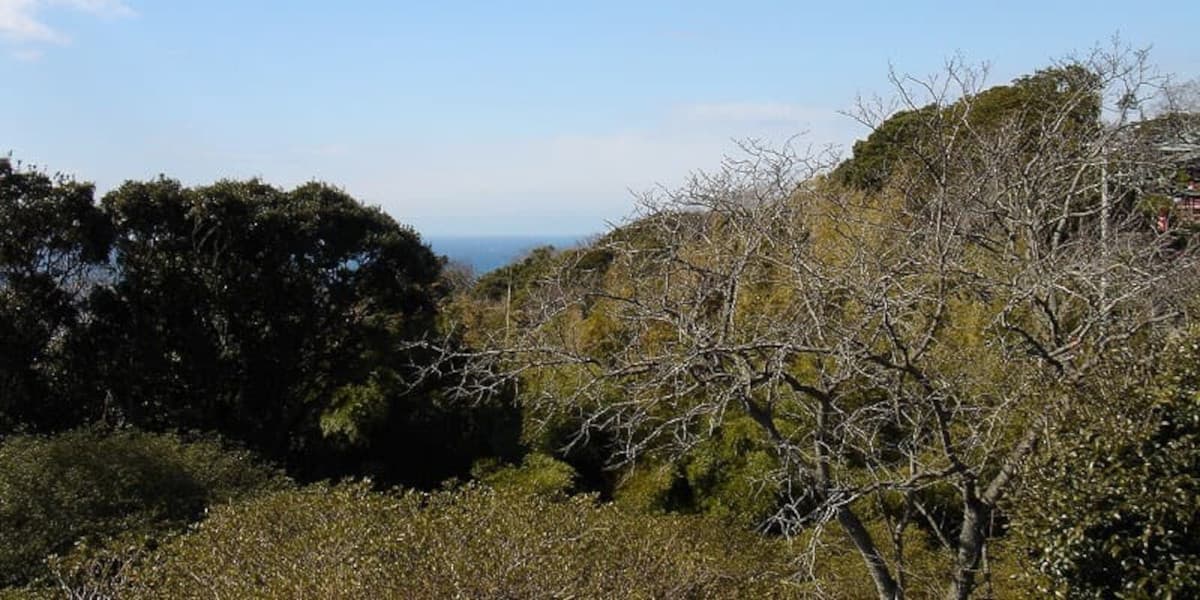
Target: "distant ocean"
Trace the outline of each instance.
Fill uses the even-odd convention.
[[[447,256],[450,260],[467,264],[472,267],[476,275],[481,275],[523,257],[535,248],[549,245],[559,249],[574,247],[590,237],[586,235],[549,236],[424,236],[436,254]]]

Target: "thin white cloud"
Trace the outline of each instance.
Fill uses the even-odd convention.
[[[98,15],[110,17],[131,17],[136,15],[135,11],[121,0],[49,0],[49,4],[61,5]]]
[[[817,109],[802,105],[774,102],[733,102],[729,103],[698,104],[686,106],[679,109],[680,114],[688,119],[704,121],[767,122],[796,123],[828,118],[832,111]]]
[[[20,42],[37,42],[64,43],[66,38],[36,18],[36,13],[39,3],[34,0],[0,0],[0,35],[9,40]]]
[[[249,139],[231,131],[197,125],[194,129],[166,131],[129,152],[91,152],[118,157],[122,164],[92,169],[94,173],[121,174],[113,179],[96,181],[105,190],[126,177],[146,178],[165,172],[190,184],[203,184],[222,177],[241,178],[259,176],[278,185],[292,186],[314,178],[339,184],[361,200],[382,205],[389,213],[427,233],[504,234],[599,231],[606,221],[619,221],[635,209],[634,193],[661,186],[677,187],[692,171],[718,168],[724,155],[739,156],[737,140],[752,138],[773,146],[790,142],[798,152],[822,150],[829,143],[844,147],[860,133],[858,124],[830,109],[744,102],[721,105],[695,103],[662,110],[656,118],[633,128],[523,137],[416,139],[365,140],[344,132],[337,140],[317,135],[292,140],[288,152],[280,148],[277,135],[258,134]]]
[[[11,53],[11,57],[21,62],[33,63],[41,60],[44,54],[42,50],[29,48],[15,50]]]
[[[20,44],[66,44],[70,42],[70,36],[54,28],[43,20],[41,13],[46,8],[60,8],[83,12],[106,18],[130,17],[136,15],[135,11],[121,0],[0,0],[0,37],[10,42]]]

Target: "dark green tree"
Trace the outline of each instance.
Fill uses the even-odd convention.
[[[93,187],[62,176],[19,167],[6,158],[0,160],[0,360],[0,436],[19,428],[43,431],[81,418],[80,407],[70,401],[79,373],[72,336],[85,316],[90,289],[107,277],[110,232],[105,218],[93,201]]]
[[[7,159],[0,166],[0,435],[17,431],[54,432],[97,421],[161,431],[182,430],[216,431],[287,465],[300,477],[336,476],[365,471],[389,480],[433,485],[448,476],[465,474],[481,455],[515,456],[520,421],[512,405],[503,401],[484,407],[458,405],[442,399],[438,379],[420,371],[430,361],[410,343],[437,328],[438,304],[451,285],[442,277],[442,263],[413,231],[332,186],[312,183],[287,191],[256,181],[228,181],[191,189],[169,179],[126,183],[95,204],[92,185],[13,166]],[[412,460],[419,454],[434,454],[434,460]]]
[[[974,136],[996,131],[1002,127],[1013,127],[1022,133],[1026,153],[1038,152],[1037,144],[1044,141],[1046,131],[1062,131],[1081,135],[1086,127],[1097,127],[1100,114],[1100,82],[1094,73],[1075,63],[1041,70],[1014,80],[1011,84],[991,87],[957,100],[949,97],[950,88],[937,92],[938,102],[918,108],[912,107],[897,112],[878,122],[863,119],[873,130],[866,139],[855,142],[852,157],[838,165],[831,175],[841,183],[866,191],[879,191],[898,173],[907,168],[922,169],[942,159],[935,153],[945,148],[944,139],[962,136],[966,130],[974,130]],[[903,86],[903,79],[893,76],[894,82]],[[931,82],[929,90],[934,91],[938,82]]]
[[[422,335],[434,327],[441,262],[416,235],[376,208],[364,206],[340,190],[314,182],[287,192],[257,181],[220,183],[191,190],[169,179],[128,183],[106,196],[102,204],[115,228],[114,258],[119,277],[96,301],[97,315],[89,335],[114,341],[97,371],[97,393],[111,398],[120,418],[151,428],[192,428],[218,431],[241,440],[274,457],[299,465],[338,441],[349,446],[364,441],[407,396],[421,397],[427,390],[407,389],[402,365],[421,362],[405,353],[403,342]]]

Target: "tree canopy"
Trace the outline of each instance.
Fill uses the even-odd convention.
[[[363,468],[390,478],[414,478],[426,485],[468,469],[476,453],[506,453],[504,408],[496,409],[490,421],[472,419],[465,409],[437,400],[437,381],[413,387],[403,365],[423,363],[409,343],[435,331],[439,300],[447,293],[440,276],[442,263],[413,231],[332,186],[312,182],[287,191],[256,181],[225,181],[192,189],[169,179],[125,183],[95,203],[91,186],[2,162],[0,170],[0,329],[6,349],[0,369],[2,431],[54,431],[98,421],[162,430],[217,431],[312,477]],[[445,447],[440,459],[423,467],[396,459],[396,454],[431,445]]]

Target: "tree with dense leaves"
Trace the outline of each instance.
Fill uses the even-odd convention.
[[[867,138],[854,143],[852,157],[840,163],[830,175],[839,182],[856,188],[878,192],[898,173],[919,163],[925,158],[915,151],[921,145],[938,146],[941,127],[947,124],[976,130],[980,133],[1013,124],[1013,117],[1018,115],[1023,141],[1019,146],[1035,145],[1048,128],[1087,127],[1095,124],[1101,109],[1100,100],[1094,93],[1099,83],[1094,73],[1081,65],[1068,63],[1019,78],[1008,85],[1001,85],[978,91],[966,102],[918,104],[913,95],[900,93],[900,108],[893,112],[894,106],[874,106],[870,111],[856,113],[854,117],[872,130]],[[929,81],[930,91],[940,82]],[[1067,114],[1061,110],[1064,106],[1071,108]]]
[[[479,456],[515,454],[518,416],[504,404],[472,409],[441,398],[436,380],[412,387],[403,365],[424,363],[410,342],[432,333],[447,284],[441,277],[442,263],[413,231],[334,187],[313,182],[287,191],[256,181],[227,181],[191,189],[169,179],[126,183],[95,203],[92,186],[13,167],[8,161],[0,163],[0,286],[0,431],[58,431],[97,420],[158,430],[217,431],[290,466],[302,478],[366,471],[383,478],[432,485],[446,477],[465,473]],[[411,456],[436,448],[434,460],[414,461]]]
[[[97,279],[106,277],[110,237],[108,222],[93,201],[93,187],[60,175],[51,176],[35,169],[21,168],[7,159],[0,159],[0,350],[0,436],[18,429],[44,430],[82,418],[81,408],[71,400],[87,353],[73,346],[72,335],[86,318],[89,293]]]
[[[144,426],[215,430],[244,441],[270,456],[296,465],[315,458],[330,439],[352,445],[367,439],[408,401],[421,402],[424,390],[405,390],[397,365],[421,360],[403,355],[400,342],[423,335],[434,327],[441,261],[416,236],[377,208],[364,206],[340,190],[314,182],[287,192],[256,181],[224,183],[189,189],[170,179],[127,183],[105,197],[102,205],[116,232],[113,255],[118,274],[114,285],[97,293],[96,318],[87,333],[113,341],[110,351],[98,358],[97,393],[112,399],[108,408],[118,418]]]

